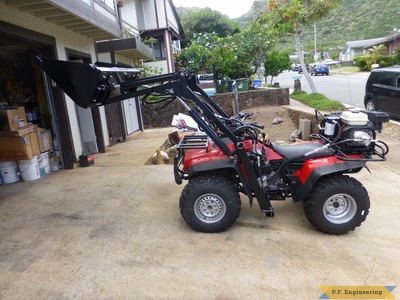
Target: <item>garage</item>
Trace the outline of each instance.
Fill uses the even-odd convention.
[[[71,137],[69,131],[68,121],[66,109],[61,92],[57,87],[53,86],[48,77],[44,75],[40,68],[36,66],[34,62],[36,56],[43,56],[51,58],[55,58],[55,39],[51,37],[16,26],[4,22],[0,22],[0,105],[3,110],[12,107],[23,107],[25,112],[25,118],[20,119],[20,125],[33,124],[42,129],[50,131],[51,143],[54,151],[51,151],[52,158],[58,162],[57,166],[60,168],[73,168],[73,162]]]

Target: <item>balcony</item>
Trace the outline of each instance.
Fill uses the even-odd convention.
[[[96,41],[96,53],[114,53],[135,61],[143,60],[154,59],[154,53],[153,49],[148,46],[141,41],[139,31],[136,27],[132,25],[125,21],[123,21],[123,33],[122,39],[107,40],[101,41]]]
[[[24,0],[5,0],[7,6],[18,10],[21,12],[29,14],[45,21],[59,26],[88,38],[96,40],[102,40],[119,38],[121,35],[117,13],[113,0]]]
[[[150,59],[154,58],[154,53],[152,49],[146,45],[137,37],[132,37],[134,38],[129,38],[112,40],[100,41],[96,42],[96,49],[97,53],[101,53],[112,52],[120,55],[132,60],[137,61],[143,59]]]

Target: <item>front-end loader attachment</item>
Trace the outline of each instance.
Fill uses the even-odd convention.
[[[110,96],[122,94],[119,90],[120,84],[129,80],[138,78],[140,73],[139,69],[103,63],[90,64],[56,60],[41,59],[37,58],[41,67],[60,88],[78,105],[84,108],[91,107],[97,105],[102,105]]]

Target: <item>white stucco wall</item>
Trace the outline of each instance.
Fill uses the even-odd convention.
[[[170,6],[168,1],[166,1],[167,5],[167,11],[169,26],[171,26],[178,32],[179,32],[178,19],[175,18],[173,11],[171,6]]]
[[[138,28],[139,28],[137,15],[135,1],[133,0],[129,1],[124,1],[124,4],[122,8],[121,7],[122,17],[124,21],[125,21],[134,27],[135,30],[139,32]]]
[[[157,5],[157,9],[158,17],[159,26],[160,28],[164,28],[167,27],[166,16],[165,8],[164,4],[164,0],[158,0],[156,1]],[[168,4],[167,5],[168,7]]]
[[[157,28],[156,11],[155,12],[154,2],[152,1],[146,0],[142,0],[143,10],[145,25],[141,28],[138,29],[153,29]]]

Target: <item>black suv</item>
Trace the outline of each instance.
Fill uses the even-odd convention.
[[[395,67],[390,67],[379,69],[372,71],[367,81],[364,100],[364,104],[367,111],[375,110],[388,113],[391,117],[400,118],[400,66],[393,66]]]

